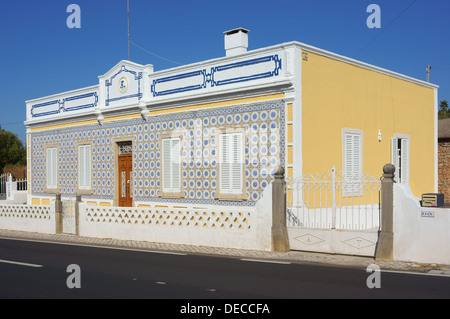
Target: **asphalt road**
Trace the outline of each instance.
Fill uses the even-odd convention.
[[[450,298],[450,277],[435,276],[381,271],[379,279],[380,288],[367,288],[367,278],[372,274],[363,269],[338,267],[293,263],[280,263],[222,257],[115,249],[4,239],[0,239],[0,298],[9,299],[31,298],[35,299],[66,298],[90,298],[113,299],[117,298],[150,299],[179,299],[171,311],[188,310],[180,306],[188,303],[184,300],[191,300],[189,307],[201,304],[201,300],[221,300],[221,312],[225,311],[225,303],[230,299],[241,303],[245,300],[294,299],[327,298]],[[68,265],[76,265],[74,271]],[[204,310],[200,308],[191,308],[198,311]]]

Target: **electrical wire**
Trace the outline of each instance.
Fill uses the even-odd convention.
[[[418,0],[415,0],[411,3],[396,16],[389,24],[385,27],[361,49],[359,51],[356,55],[356,57],[371,44],[385,31],[402,15]]]
[[[169,62],[179,65],[183,65],[184,64],[174,61],[173,61],[158,55],[144,48],[131,40],[130,39],[130,43],[137,47],[138,48],[156,57]]]

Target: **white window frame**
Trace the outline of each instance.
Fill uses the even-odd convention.
[[[47,189],[57,189],[58,185],[58,175],[57,177],[58,169],[58,163],[57,148],[55,147],[48,147],[46,150],[46,183]]]
[[[244,170],[244,151],[243,132],[234,132],[232,133],[219,134],[219,165],[219,190],[220,194],[236,194],[241,195],[244,190],[244,180],[243,176]]]
[[[162,165],[161,182],[161,189],[163,193],[181,193],[182,176],[181,169],[181,138],[161,138],[161,161]],[[169,173],[169,176],[165,175]],[[169,148],[167,151],[167,147]]]
[[[83,190],[91,190],[92,172],[92,148],[90,144],[85,145],[79,145],[78,148],[78,189]]]
[[[361,185],[363,170],[363,131],[358,129],[343,128],[342,133],[343,166],[344,185],[343,186],[343,196],[362,196],[362,183]]]
[[[395,165],[394,180],[395,182],[403,184],[409,184],[410,174],[410,136],[405,134],[395,134],[391,141],[391,164]],[[401,144],[400,149],[398,147],[398,143],[399,139]]]

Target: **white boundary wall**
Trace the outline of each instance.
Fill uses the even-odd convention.
[[[422,263],[427,263],[450,264],[450,209],[421,207],[418,199],[412,193],[408,185],[396,183],[394,185],[394,260],[410,261]]]
[[[41,206],[33,205],[11,204],[6,204],[0,205],[0,229],[16,230],[21,231],[44,233],[54,234],[56,232],[55,211],[55,205],[53,202],[51,205]]]
[[[164,203],[164,208],[160,203],[156,203],[150,207],[141,208],[133,207],[109,207],[89,206],[85,204],[80,204],[79,229],[80,236],[142,241],[191,245],[200,245],[217,247],[271,250],[272,202],[272,184],[264,190],[263,197],[254,207],[242,206],[236,206],[200,205],[174,204]]]

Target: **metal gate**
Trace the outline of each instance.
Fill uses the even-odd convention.
[[[287,179],[287,223],[289,242],[291,249],[309,251],[368,256],[374,256],[379,231],[380,219],[380,196],[381,182],[379,177],[367,176],[346,176],[334,168],[322,174],[305,175],[297,178]]]
[[[8,174],[4,174],[0,175],[0,200],[2,200],[6,199],[6,187],[8,179]]]
[[[76,234],[76,210],[75,199],[68,198],[66,199],[61,199],[62,203],[62,231],[63,233],[72,234]]]

